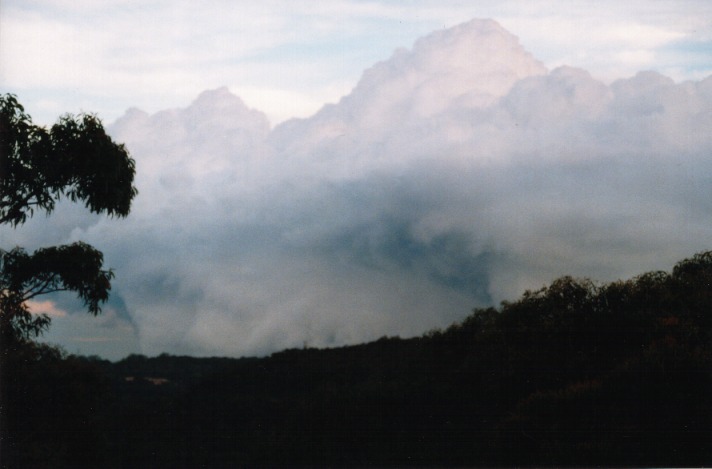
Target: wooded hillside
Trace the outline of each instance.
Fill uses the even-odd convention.
[[[66,356],[51,347],[36,344],[14,358],[2,405],[8,421],[2,440],[2,467],[136,467],[206,468],[285,465],[364,466],[620,465],[689,466],[712,465],[712,251],[679,262],[671,272],[650,272],[629,280],[602,285],[566,277],[496,308],[479,309],[459,324],[412,339],[384,338],[371,343],[340,348],[287,350],[264,358],[129,357],[117,363],[82,357]]]

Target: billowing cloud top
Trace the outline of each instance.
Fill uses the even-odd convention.
[[[69,239],[84,239],[105,251],[108,264],[116,269],[115,293],[123,302],[144,353],[166,352],[217,355],[259,354],[304,344],[326,346],[369,340],[385,335],[414,335],[467,316],[472,307],[496,303],[565,274],[612,280],[653,269],[669,268],[674,261],[709,247],[712,236],[712,78],[679,84],[650,71],[606,85],[580,69],[562,67],[549,71],[522,48],[517,39],[493,21],[476,20],[429,35],[366,71],[352,93],[307,119],[294,119],[271,129],[264,114],[251,109],[225,88],[202,93],[189,107],[150,114],[131,109],[110,128],[117,141],[125,142],[137,161],[139,196],[128,220],[87,218],[66,234]]]

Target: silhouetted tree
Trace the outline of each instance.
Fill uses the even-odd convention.
[[[14,95],[0,96],[0,224],[15,226],[22,224],[37,211],[52,212],[57,201],[65,197],[75,202],[83,201],[92,212],[126,217],[137,191],[133,184],[135,164],[123,145],[114,143],[104,130],[99,119],[91,115],[63,116],[50,130],[34,125]],[[112,271],[102,269],[103,259],[102,253],[83,242],[70,245],[41,249],[30,255],[19,247],[10,251],[0,250],[0,333],[4,344],[37,336],[49,326],[48,316],[32,316],[27,309],[26,301],[39,295],[58,291],[75,291],[93,315],[100,312],[100,303],[107,301]]]
[[[15,96],[9,94],[0,96],[0,225],[19,226],[39,210],[50,214],[62,198],[84,203],[91,212],[125,217],[138,190],[134,187],[135,163],[123,145],[117,144],[107,135],[100,120],[92,115],[64,116],[49,129],[35,125]],[[5,421],[9,388],[21,375],[16,367],[26,366],[27,360],[18,360],[21,355],[30,360],[43,354],[25,352],[39,347],[31,341],[46,330],[50,322],[48,315],[31,315],[26,302],[39,295],[61,291],[74,291],[84,303],[90,313],[95,315],[100,312],[100,304],[107,301],[113,272],[103,269],[103,254],[88,244],[79,242],[74,244],[40,249],[31,254],[19,247],[8,251],[0,249],[0,401],[3,465],[12,464],[12,427],[12,422]]]

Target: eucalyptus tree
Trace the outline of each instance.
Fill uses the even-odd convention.
[[[124,145],[115,143],[107,134],[100,120],[94,114],[64,115],[49,129],[35,124],[13,94],[0,95],[0,224],[12,228],[17,227],[39,212],[50,214],[61,199],[84,204],[91,212],[120,217],[128,215],[132,201],[138,192],[134,184],[135,164]],[[86,243],[77,242],[73,244],[41,248],[31,253],[20,247],[0,251],[0,344],[3,356],[11,352],[12,345],[31,340],[49,327],[50,319],[47,315],[32,315],[26,302],[40,295],[61,291],[73,291],[84,303],[89,313],[96,315],[101,312],[101,304],[108,299],[113,272],[103,267],[103,253]]]

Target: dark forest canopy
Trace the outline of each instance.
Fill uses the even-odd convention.
[[[22,358],[27,364],[13,382],[10,412],[13,432],[23,436],[15,454],[21,466],[51,465],[55,467],[215,467],[295,465],[322,466],[420,466],[615,465],[694,466],[712,464],[712,251],[679,262],[671,272],[650,272],[628,280],[599,285],[589,280],[565,277],[497,308],[479,309],[459,324],[412,339],[387,338],[361,345],[320,350],[311,348],[287,350],[265,358],[197,358],[162,355],[151,359],[137,354],[116,363],[89,358],[67,357],[42,345]]]

